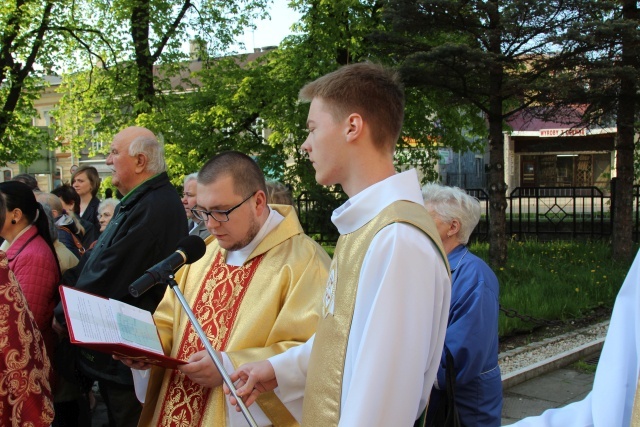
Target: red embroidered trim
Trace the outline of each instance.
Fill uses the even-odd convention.
[[[221,351],[225,349],[239,309],[247,289],[264,255],[260,255],[241,267],[226,265],[219,251],[209,271],[205,276],[194,302],[192,309],[215,350]],[[206,403],[212,390],[194,383],[178,370],[172,370],[168,388],[162,403],[158,426],[171,426],[182,427],[201,426]],[[197,334],[190,323],[186,326],[176,358],[185,360],[194,353],[205,349]]]

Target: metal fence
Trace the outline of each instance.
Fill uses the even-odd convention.
[[[310,236],[319,243],[331,244],[335,244],[339,236],[337,229],[330,220],[332,212],[347,200],[347,195],[340,191],[329,191],[312,193],[305,191],[298,196],[297,201],[298,215],[302,226],[306,234]]]
[[[518,187],[511,192],[507,198],[506,221],[508,234],[516,238],[521,238],[533,236],[543,240],[570,238],[599,238],[611,236],[611,197],[596,187]],[[487,240],[489,229],[489,216],[488,195],[483,189],[472,189],[466,191],[480,200],[484,212],[479,225],[473,233],[472,238]]]
[[[597,187],[520,187],[513,190],[507,197],[508,206],[506,211],[507,231],[510,236],[520,239],[533,236],[542,240],[585,238],[590,239],[608,238],[612,231],[611,196],[604,193]],[[342,192],[326,192],[320,201],[307,193],[301,194],[297,201],[301,223],[306,233],[321,243],[333,244],[337,241],[338,233],[330,220],[331,212],[347,199]],[[483,211],[480,222],[472,234],[471,239],[487,240],[489,235],[489,197],[484,189],[466,189],[467,193],[475,197],[480,201]],[[640,186],[633,186],[633,239],[637,242],[640,237]]]

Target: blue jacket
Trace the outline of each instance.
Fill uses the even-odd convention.
[[[447,255],[452,271],[452,291],[445,346],[453,356],[456,374],[456,386],[455,392],[457,409],[463,426],[501,426],[502,390],[500,370],[498,364],[498,341],[499,285],[496,276],[485,262],[473,254],[463,245],[459,245]],[[445,358],[443,351],[436,384],[432,390],[427,419],[432,419],[441,398],[446,399]]]

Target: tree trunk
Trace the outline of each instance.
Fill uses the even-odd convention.
[[[493,114],[489,116],[489,168],[488,179],[489,201],[489,256],[490,264],[494,267],[504,266],[507,260],[506,211],[506,186],[504,176],[504,137],[502,131],[502,113],[495,115]],[[501,108],[502,104],[501,100],[496,102],[497,105]]]
[[[622,72],[618,101],[616,155],[616,169],[617,177],[614,198],[613,214],[614,220],[612,234],[612,255],[614,259],[629,261],[633,258],[632,247],[633,209],[634,153],[634,120],[637,107],[636,102],[636,94],[637,86],[634,72]],[[623,0],[623,18],[627,24],[622,35],[622,48],[621,67],[637,72],[640,68],[638,62],[638,49],[636,36],[638,21],[638,8],[635,0]]]
[[[131,33],[134,46],[135,56],[135,62],[138,81],[137,80],[136,96],[139,104],[134,109],[134,113],[138,115],[144,112],[151,111],[154,102],[155,88],[154,90],[153,71],[154,62],[150,50],[149,32],[150,20],[150,5],[149,0],[136,0],[132,8],[131,21]]]
[[[489,131],[489,168],[488,179],[489,201],[489,262],[494,267],[500,267],[505,265],[507,260],[506,211],[506,186],[504,176],[504,137],[502,132],[503,112],[503,98],[502,91],[504,69],[498,60],[494,58],[494,63],[491,67],[489,73],[489,109],[488,113]],[[497,1],[490,1],[488,5],[491,29],[489,39],[489,50],[497,57],[501,56],[500,13]]]

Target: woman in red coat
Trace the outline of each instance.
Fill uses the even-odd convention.
[[[54,416],[51,383],[52,369],[43,339],[31,313],[27,306],[27,302],[14,275],[9,269],[9,263],[5,253],[0,250],[0,425],[15,427],[29,425],[36,427],[45,427],[52,423]],[[4,222],[5,212],[4,199],[0,196],[0,227]]]
[[[0,182],[0,192],[4,199],[6,207],[3,211],[5,218],[0,234],[6,241],[4,245],[10,268],[16,276],[28,303],[30,309],[45,341],[49,354],[52,354],[57,338],[52,328],[53,310],[58,300],[58,287],[60,280],[60,271],[58,262],[50,235],[47,217],[41,205],[37,202],[33,193],[25,184],[15,181]]]

